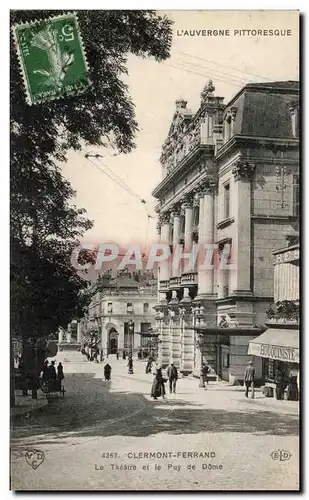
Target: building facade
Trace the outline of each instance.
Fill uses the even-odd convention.
[[[292,399],[298,399],[298,394],[296,378],[299,372],[300,354],[300,328],[299,319],[300,315],[299,292],[300,277],[299,270],[300,258],[299,251],[299,243],[294,236],[294,243],[275,251],[274,254],[275,261],[274,266],[274,303],[267,311],[267,319],[266,323],[267,329],[264,333],[249,343],[248,353],[262,359],[263,365],[263,380],[266,386],[275,389],[278,381],[278,374],[293,386],[295,394]]]
[[[182,259],[180,266],[170,259],[161,262],[159,272],[159,297],[156,309],[156,319],[162,342],[160,349],[161,361],[164,367],[172,360],[183,373],[199,371],[202,361],[206,361],[217,373],[218,377],[234,382],[242,380],[245,366],[248,360],[248,342],[263,329],[268,304],[273,302],[274,291],[273,274],[273,251],[284,244],[286,233],[291,233],[298,217],[299,203],[299,169],[298,104],[299,82],[278,82],[246,85],[228,104],[224,104],[224,98],[215,96],[214,84],[210,80],[201,93],[200,107],[196,113],[187,108],[187,101],[178,99],[169,133],[161,151],[162,180],[152,193],[159,201],[157,206],[160,240],[172,248],[173,254],[180,249],[191,255],[198,255],[197,259]],[[256,367],[258,377],[262,375],[262,361]]]
[[[96,285],[96,289],[91,302],[84,327],[84,338],[88,338],[94,332],[96,339],[96,343],[105,358],[107,354],[123,354],[123,351],[136,355],[141,349],[145,357],[157,348],[157,336],[155,330],[155,307],[157,300],[157,286],[156,281],[151,281],[146,284],[140,283],[128,276],[121,276],[115,278],[105,279],[103,283],[99,281]]]

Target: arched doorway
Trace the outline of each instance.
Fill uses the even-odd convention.
[[[109,332],[109,353],[112,354],[116,354],[118,350],[118,337],[119,335],[116,329],[115,328],[111,328],[111,329]]]

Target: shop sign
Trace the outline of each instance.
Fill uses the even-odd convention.
[[[299,363],[299,349],[290,347],[283,347],[266,344],[260,344],[251,342],[249,346],[248,354],[277,360],[295,363]]]

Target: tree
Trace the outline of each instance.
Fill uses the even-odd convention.
[[[84,94],[34,106],[28,106],[25,101],[25,94],[13,39],[11,43],[11,114],[12,148],[14,160],[24,163],[28,157],[28,163],[38,162],[40,164],[50,162],[50,155],[59,160],[63,160],[65,152],[68,148],[80,149],[80,140],[93,145],[104,146],[113,140],[119,152],[129,152],[134,146],[134,137],[137,127],[134,111],[134,105],[130,97],[128,88],[121,78],[122,74],[127,74],[126,62],[128,53],[143,57],[153,57],[159,62],[169,57],[172,38],[171,21],[164,16],[159,15],[153,11],[101,11],[78,11],[78,18],[82,37],[89,66],[89,77],[92,85]],[[29,11],[11,11],[11,25],[61,14],[65,11]]]
[[[91,86],[84,94],[34,106],[27,105],[16,49],[11,37],[11,86],[10,90],[11,108],[10,124],[11,128],[11,315],[12,333],[16,333],[24,339],[48,335],[60,325],[65,326],[72,317],[80,317],[91,298],[85,290],[87,282],[71,265],[70,256],[82,235],[93,225],[86,217],[85,210],[77,208],[73,203],[75,194],[68,181],[63,178],[59,163],[66,160],[66,154],[69,149],[80,149],[82,140],[88,145],[106,146],[112,142],[119,152],[127,153],[135,146],[134,139],[137,128],[134,112],[134,105],[130,97],[128,88],[120,77],[127,72],[126,63],[128,52],[143,57],[154,57],[158,62],[169,57],[172,35],[170,20],[151,11],[78,11],[78,18],[89,67]],[[65,11],[36,11],[11,11],[11,25],[61,14]],[[93,259],[93,254],[86,253],[82,258],[87,261]]]

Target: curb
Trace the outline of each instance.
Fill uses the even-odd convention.
[[[32,406],[26,407],[26,406],[19,408],[16,406],[10,409],[10,414],[11,418],[13,418],[27,415],[28,413],[30,417],[30,415],[35,413],[41,409],[48,405],[48,400],[47,398],[41,401],[41,403],[36,405],[37,406]]]

